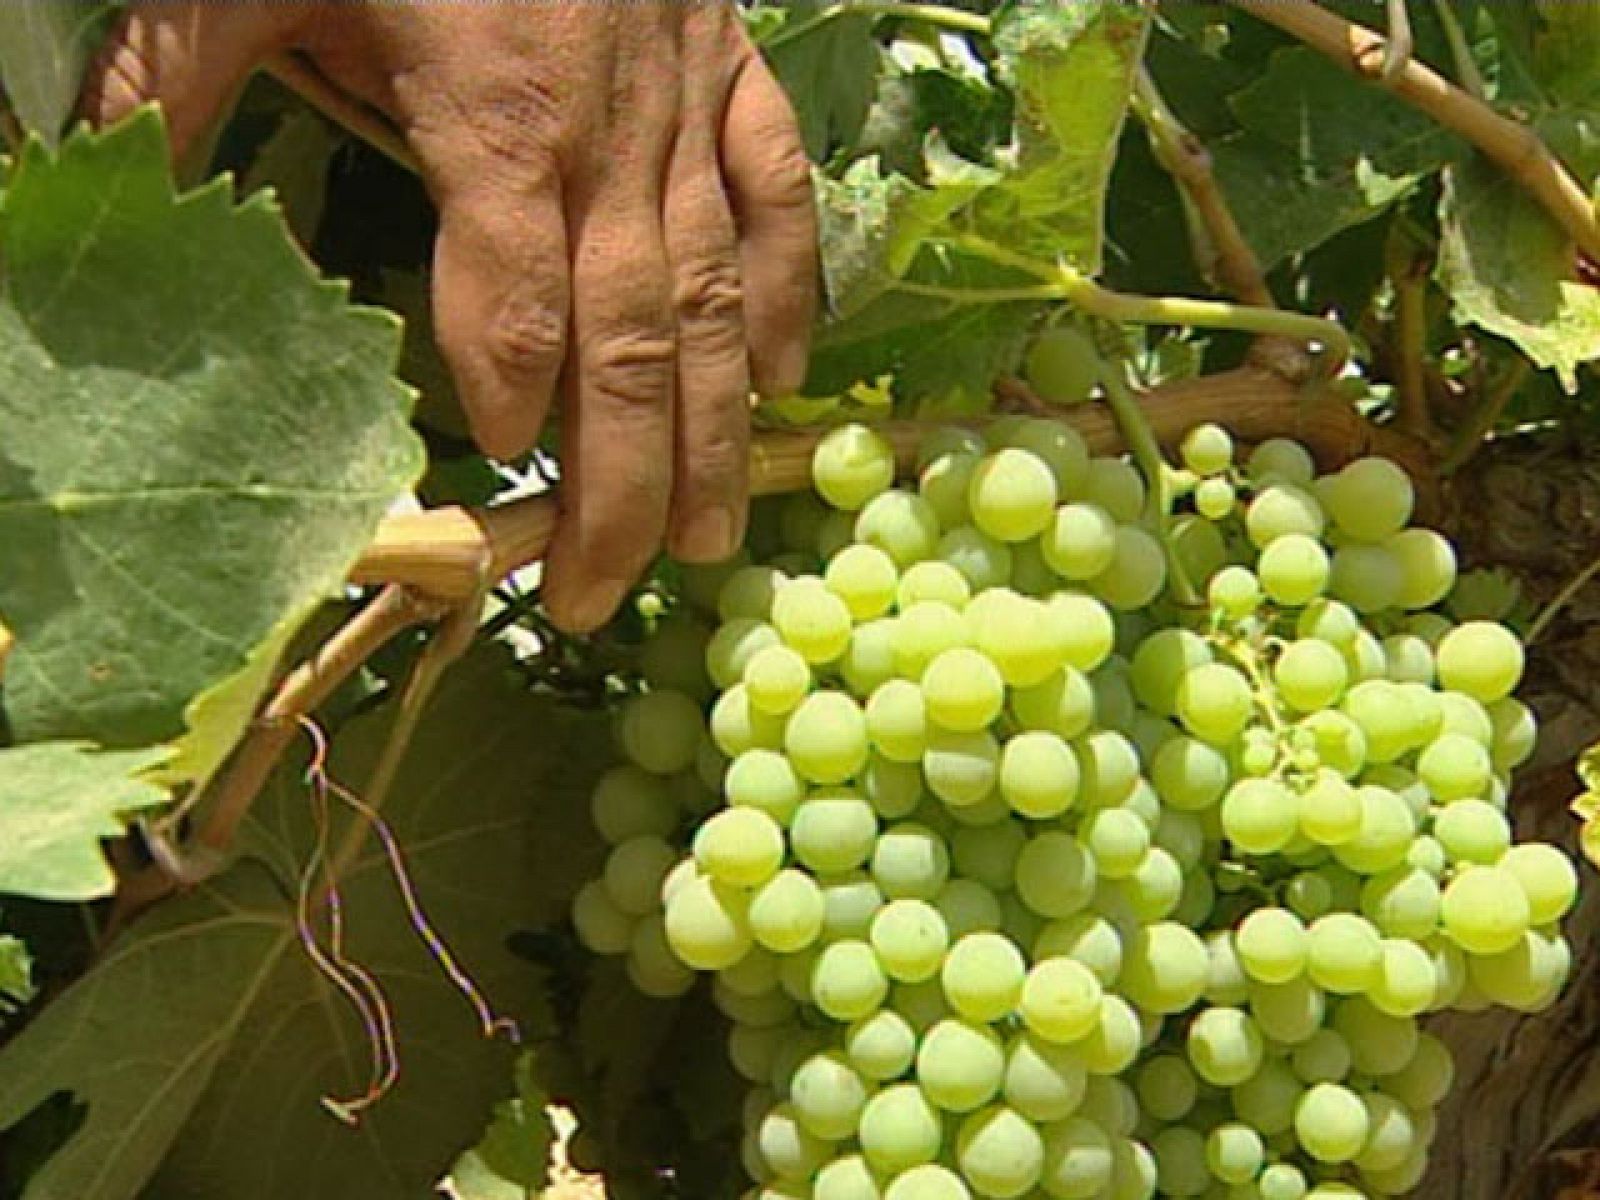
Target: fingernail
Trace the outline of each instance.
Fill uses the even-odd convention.
[[[552,620],[567,633],[582,634],[591,632],[603,625],[614,615],[630,585],[625,581],[596,581],[576,590],[562,589],[558,594],[547,597],[547,609]]]
[[[736,523],[733,511],[729,508],[717,506],[702,510],[686,524],[679,536],[674,539],[676,557],[689,562],[716,562],[727,558],[735,549]]]
[[[777,378],[776,382],[780,390],[786,393],[797,391],[802,388],[805,383],[809,365],[808,347],[802,341],[795,341],[785,346],[779,355],[775,367]]]

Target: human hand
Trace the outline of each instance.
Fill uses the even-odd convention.
[[[807,164],[787,99],[745,36],[732,4],[666,2],[649,4],[146,4],[133,6],[90,72],[83,108],[92,120],[114,120],[144,102],[162,101],[178,157],[219,119],[251,70],[275,53],[301,51],[336,86],[387,116],[406,137],[441,214],[432,295],[438,343],[458,385],[474,435],[486,453],[508,458],[532,446],[558,393],[562,407],[563,510],[546,562],[546,602],[553,620],[572,631],[603,624],[662,544],[687,562],[720,560],[741,544],[746,516],[750,390],[790,391],[802,382],[815,295],[816,230]]]

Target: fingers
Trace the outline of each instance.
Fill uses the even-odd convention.
[[[747,506],[750,380],[736,232],[716,158],[714,131],[708,122],[697,121],[680,131],[669,170],[665,203],[666,250],[671,270],[678,357],[674,477],[667,548],[677,557],[690,562],[717,561],[728,557],[743,539]]]
[[[817,299],[817,226],[809,167],[789,101],[758,55],[750,55],[734,83],[722,134],[722,168],[740,238],[740,269],[744,287],[744,313],[752,372],[757,388],[770,395],[798,389],[806,373],[809,334]]]
[[[88,69],[79,107],[81,114],[96,124],[116,121],[142,105],[157,100],[165,112],[174,159],[181,159],[223,114],[252,69],[264,58],[289,42],[301,17],[294,6],[193,3],[132,5]]]
[[[436,340],[454,378],[473,436],[485,453],[508,460],[532,448],[548,415],[566,350],[569,315],[568,255],[564,213],[553,167],[529,164],[514,196],[499,187],[482,184],[456,190],[442,189],[441,226],[434,254],[433,308]]]
[[[674,335],[668,271],[657,210],[620,212],[598,205],[581,231],[573,278],[575,350],[563,383],[563,510],[547,560],[545,600],[553,621],[572,632],[585,632],[603,624],[651,559],[665,532],[673,466]]]
[[[662,191],[677,104],[675,89],[663,88],[625,98],[628,126],[616,130],[572,195],[572,346],[563,379],[563,510],[546,563],[545,601],[551,618],[563,628],[582,633],[603,624],[653,557],[665,534],[673,471],[673,404],[676,387],[676,345],[672,282],[664,239]]]

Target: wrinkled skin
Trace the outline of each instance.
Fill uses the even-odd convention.
[[[815,221],[805,158],[787,100],[743,32],[732,6],[723,3],[393,4],[290,5],[154,3],[135,6],[91,70],[82,108],[92,120],[112,120],[153,99],[163,103],[179,157],[217,122],[250,72],[272,54],[298,50],[339,88],[386,115],[407,139],[442,217],[432,276],[437,336],[479,444],[491,455],[511,457],[532,445],[558,397],[563,417],[563,510],[547,560],[547,603],[553,619],[574,632],[601,625],[663,544],[688,562],[723,559],[742,541],[746,514],[749,392],[791,390],[802,382],[815,293]]]

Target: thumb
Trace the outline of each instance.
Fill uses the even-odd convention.
[[[264,59],[290,43],[302,18],[299,5],[208,3],[139,4],[129,8],[88,69],[79,104],[80,114],[97,125],[116,121],[146,103],[159,102],[165,112],[174,160],[180,160],[221,118],[254,68]]]

